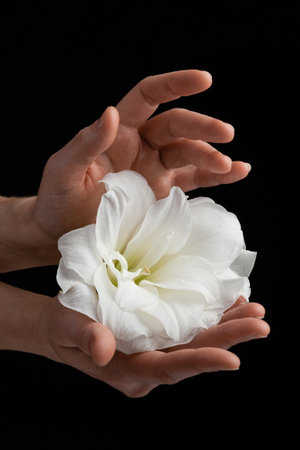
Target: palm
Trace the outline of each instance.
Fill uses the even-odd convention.
[[[89,169],[93,171],[95,182],[103,178],[106,173],[111,172],[116,172],[128,169],[133,169],[134,164],[142,149],[143,144],[142,139],[137,129],[131,129],[125,126],[120,123],[115,141],[104,153],[100,154]]]
[[[112,146],[103,154],[98,159],[95,163],[94,173],[97,179],[101,179],[104,175],[110,171],[115,172],[128,169],[134,170],[142,174],[148,181],[155,193],[157,198],[163,197],[167,195],[172,185],[172,173],[163,165],[159,155],[158,148],[156,149],[149,144],[143,137],[142,133],[137,129],[131,129],[125,126],[121,122],[116,139]]]

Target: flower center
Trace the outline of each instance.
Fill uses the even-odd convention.
[[[132,280],[135,284],[139,285],[141,281],[151,274],[151,270],[145,265],[138,267],[133,270],[129,267],[126,259],[121,253],[114,251],[106,261],[105,259],[107,270],[108,275],[113,285],[114,284],[118,288],[119,281]]]

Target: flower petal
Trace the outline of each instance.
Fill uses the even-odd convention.
[[[247,277],[249,276],[254,266],[257,254],[256,252],[250,251],[243,249],[238,257],[235,259],[230,268],[238,275],[240,276]]]
[[[126,223],[126,210],[130,200],[126,193],[117,187],[114,188],[102,196],[101,202],[98,210],[96,222],[96,241],[99,252],[103,258],[107,259],[113,251],[118,250],[121,244],[122,239],[126,238],[121,234],[126,233],[133,233],[134,229],[131,228],[129,223]]]
[[[148,337],[153,335],[153,331],[144,322],[140,320],[138,313],[124,310],[115,302],[118,288],[112,284],[108,276],[105,265],[104,264],[99,267],[95,276],[95,286],[98,292],[99,300],[97,307],[97,315],[99,320],[112,331],[116,339],[117,345],[117,349],[126,353],[131,353],[140,351],[144,348],[149,349]]]
[[[108,192],[102,196],[102,198],[97,215],[96,237],[97,241],[100,245],[100,250],[108,255],[114,250],[116,250],[122,253],[127,243],[131,238],[142,221],[148,208],[155,202],[155,197],[153,192],[143,177],[137,173],[132,171],[128,170],[116,173],[109,173],[101,180],[105,185]]]
[[[146,211],[150,205],[156,201],[155,196],[152,190],[143,176],[136,172],[131,170],[126,170],[115,173],[108,173],[100,182],[104,183],[107,190],[110,190],[115,187],[119,187],[126,193],[129,198],[135,199],[135,213],[139,213],[139,209]]]
[[[118,285],[118,289],[115,298],[116,303],[120,306],[120,308],[126,311],[135,311],[144,307],[150,304],[156,303],[158,300],[158,293],[155,295],[153,291],[151,292],[141,288],[140,286],[136,285],[134,281],[129,279],[120,279]]]
[[[237,217],[209,198],[202,197],[188,201],[182,190],[177,187],[172,188],[168,197],[156,202],[154,194],[143,177],[133,171],[125,171],[106,175],[102,181],[106,186],[107,192],[103,195],[98,211],[96,224],[68,233],[59,239],[59,248],[62,254],[57,274],[57,280],[61,288],[59,299],[63,305],[78,311],[108,326],[114,334],[117,342],[117,349],[128,354],[136,352],[164,348],[189,342],[200,331],[218,323],[224,311],[230,307],[240,295],[250,296],[250,287],[248,277],[253,267],[256,253],[245,250],[243,234]]]
[[[188,342],[195,333],[206,327],[202,319],[202,313],[204,309],[205,300],[201,294],[190,291],[176,291],[168,289],[159,288],[159,297],[160,301],[155,305],[143,309],[143,312],[146,312],[156,318],[161,324],[163,331],[159,334],[169,341],[168,345],[174,345],[178,343]],[[171,344],[170,340],[175,341]]]
[[[242,250],[240,255],[236,259],[230,267],[222,273],[218,275],[223,285],[223,289],[222,304],[218,305],[218,303],[215,304],[215,308],[221,307],[223,309],[225,304],[227,309],[233,305],[239,296],[243,296],[248,301],[251,293],[250,284],[248,277],[250,274],[254,265],[256,257],[256,252]]]
[[[71,268],[81,276],[84,282],[89,284],[93,284],[94,274],[101,260],[101,258],[96,248],[95,225],[93,224],[85,227],[70,231],[59,238],[58,243],[58,248],[61,253],[65,267]]]
[[[98,304],[98,296],[94,286],[85,283],[78,273],[65,266],[63,260],[61,260],[59,266],[57,277],[58,283],[62,290],[58,293],[58,298],[61,304],[69,308],[84,314],[94,320],[98,320],[97,308]]]
[[[145,254],[140,256],[141,258],[136,266],[130,270],[136,270],[137,267],[144,268],[148,268],[145,270],[148,270],[158,262],[167,251],[170,245],[170,241],[174,235],[174,231],[166,231],[158,235],[154,242],[152,246],[147,246],[147,249],[145,250]]]
[[[150,283],[152,285],[156,287],[173,290],[174,291],[192,291],[203,295],[208,303],[213,303],[221,296],[222,290],[221,284],[214,273],[213,268],[210,262],[199,256],[195,255],[189,256],[181,255],[170,259],[163,264],[159,264],[159,267],[150,275],[145,280],[141,281],[140,286],[142,287]]]
[[[229,267],[238,256],[244,247],[244,240],[242,231],[238,219],[234,214],[227,211],[222,206],[215,203],[209,199],[201,198],[189,202],[193,225],[186,245],[180,252],[184,254],[195,254],[200,255],[210,261],[214,266],[216,272],[222,271]]]
[[[159,243],[161,236],[171,232],[172,236],[169,240],[169,245],[165,250],[165,254],[172,254],[178,252],[185,244],[191,231],[191,216],[186,196],[181,189],[173,186],[169,196],[156,202],[149,208],[145,217],[137,234],[129,243],[124,254],[129,264],[129,267],[137,267],[146,255]]]
[[[224,288],[224,296],[223,300],[228,305],[226,309],[233,305],[233,304],[241,294],[247,300],[249,299],[251,291],[250,290],[250,283],[248,278],[244,276],[239,276],[236,272],[229,268],[220,275],[220,278],[223,284]]]
[[[156,332],[155,336],[168,341],[168,345],[171,340],[177,342],[178,342],[180,333],[180,325],[181,325],[176,316],[173,309],[169,304],[164,302],[160,300],[155,304],[146,305],[142,310],[140,314],[141,319],[146,323],[150,323],[152,330],[152,325],[151,321],[156,320]]]

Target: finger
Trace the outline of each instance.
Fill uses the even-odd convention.
[[[167,169],[178,168],[186,166],[191,164],[192,165],[206,169],[216,173],[222,173],[230,171],[232,162],[230,158],[223,154],[207,143],[202,141],[195,141],[183,138],[174,143],[160,149],[160,158],[162,162]]]
[[[239,368],[240,363],[239,359],[235,354],[219,348],[202,348],[198,349],[180,350],[169,353],[161,353],[155,364],[151,369],[152,383],[158,384],[173,384],[185,379],[207,372],[214,372],[222,370],[235,370]]]
[[[140,82],[121,100],[117,106],[122,124],[132,127],[138,127],[154,113],[159,104],[168,102],[177,99],[182,96],[187,96],[199,93],[209,88],[212,82],[212,77],[208,72],[196,70],[183,70],[147,77]]]
[[[70,348],[72,347],[76,347],[86,354],[92,357],[93,360],[97,366],[105,366],[112,358],[115,352],[116,344],[115,339],[111,331],[103,325],[78,312],[65,307],[61,305],[60,322],[61,324],[59,332],[60,336],[59,338],[61,346]]]
[[[235,370],[239,368],[240,362],[239,358],[234,354],[225,350],[217,348],[203,348],[201,349],[190,349],[180,350],[169,353],[158,351],[145,352],[129,356],[123,355],[119,355],[121,360],[120,369],[123,375],[122,378],[126,385],[125,389],[118,385],[117,388],[123,391],[127,395],[135,397],[144,395],[157,386],[163,384],[174,384],[184,379],[206,372],[213,372],[223,370]],[[108,365],[104,370],[110,369]]]
[[[62,166],[64,170],[68,169],[68,172],[80,171],[87,169],[96,158],[110,147],[115,139],[118,131],[119,121],[118,111],[113,107],[108,107],[101,117],[91,125],[82,129],[62,150],[60,150]]]
[[[251,166],[247,163],[238,161],[234,161],[231,166],[231,170],[226,173],[216,173],[209,170],[196,167],[191,165],[178,169],[174,169],[173,180],[173,185],[179,186],[186,192],[202,187],[207,187],[216,186],[222,184],[227,184],[236,182],[246,177],[251,169]]]
[[[154,148],[157,149],[167,145],[183,137],[195,140],[201,140],[206,142],[225,143],[231,141],[234,136],[234,130],[232,126],[220,120],[189,110],[179,108],[175,108],[162,113],[150,119],[141,126],[139,130],[144,139]]]
[[[112,333],[108,328],[101,324],[90,320],[89,318],[85,318],[88,320],[82,319],[81,329],[80,331],[80,327],[77,332],[74,336],[74,340],[77,346],[83,351],[92,357],[97,366],[101,367],[106,365],[112,358],[115,352],[116,343],[114,337]]]
[[[116,347],[115,339],[111,331],[106,327],[99,323],[95,323],[89,331],[89,335],[87,338],[88,347],[93,360],[98,367],[102,367],[107,365],[110,362],[114,355]]]
[[[222,323],[235,319],[243,318],[248,317],[260,318],[261,320],[265,315],[265,309],[261,304],[252,302],[247,303],[241,304],[236,307],[225,312],[221,319],[220,323]]]
[[[233,309],[242,304],[248,303],[247,302],[247,301],[245,297],[241,296],[239,296],[235,303],[229,308],[225,311],[227,312]]]
[[[243,342],[247,342],[254,339],[259,339],[268,336],[270,329],[269,325],[265,322],[263,320],[251,317],[246,317],[248,318],[235,319],[215,326],[198,334],[191,343],[185,345],[177,348],[190,348],[213,347],[224,349],[228,349],[233,346]],[[172,351],[171,347],[168,351]]]

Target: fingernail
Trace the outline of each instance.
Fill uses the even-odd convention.
[[[236,367],[225,367],[220,370],[229,371],[236,371],[240,369],[240,366]]]
[[[248,169],[249,173],[252,168],[252,166],[248,163],[244,163],[247,165]]]
[[[96,122],[96,128],[100,129],[102,127],[106,117],[108,108],[106,108],[106,109],[102,115]]]

